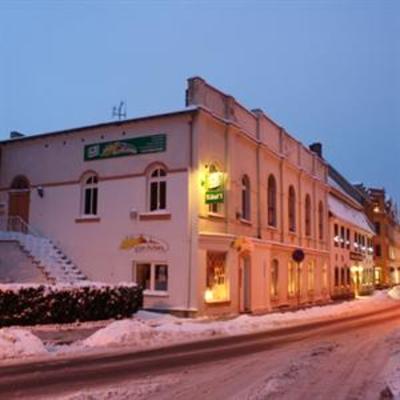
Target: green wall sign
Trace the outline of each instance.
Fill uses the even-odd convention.
[[[207,175],[206,180],[206,187],[205,200],[206,204],[219,203],[224,203],[224,174],[221,172],[212,172]]]
[[[162,152],[166,151],[166,134],[157,134],[159,135],[146,136],[120,140],[86,145],[84,149],[84,160],[88,161],[105,159],[119,157],[130,156],[149,153]]]

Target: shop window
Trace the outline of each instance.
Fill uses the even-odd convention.
[[[334,272],[334,279],[335,287],[338,287],[340,284],[340,280],[339,269],[336,265]]]
[[[89,174],[91,175],[86,175],[83,179],[82,191],[81,214],[85,216],[96,216],[98,212],[98,176],[95,174]]]
[[[289,186],[288,201],[288,210],[289,230],[291,232],[295,232],[296,230],[296,197],[295,190],[293,186]]]
[[[272,262],[271,267],[271,296],[274,297],[278,296],[278,292],[279,272],[279,264],[278,260],[274,259]]]
[[[242,179],[242,198],[241,200],[242,204],[241,217],[242,219],[250,221],[251,217],[251,200],[250,181],[247,175],[244,175]]]
[[[275,177],[271,174],[268,179],[267,197],[268,215],[268,225],[271,226],[276,227],[277,225],[277,188],[276,181]]]
[[[161,263],[137,263],[135,270],[135,275],[134,279],[137,284],[142,287],[144,291],[168,292],[168,265]]]
[[[315,262],[311,261],[308,263],[307,274],[307,286],[308,290],[314,290],[315,280],[315,270],[314,263]]]
[[[212,302],[225,301],[229,300],[228,291],[227,267],[226,264],[226,252],[215,252],[211,251],[207,253],[207,265],[206,282],[207,288],[205,298],[206,302]]]
[[[167,205],[166,199],[167,193],[167,174],[164,168],[159,167],[151,172],[149,180],[149,207],[150,211],[156,211],[165,210]]]
[[[295,264],[291,261],[289,261],[288,266],[288,293],[290,296],[294,296],[296,293],[296,268]]]
[[[312,214],[311,205],[311,199],[310,195],[307,194],[305,198],[305,235],[307,236],[311,236],[311,212]]]
[[[318,213],[318,224],[319,240],[323,240],[324,238],[324,207],[322,201],[319,202]]]

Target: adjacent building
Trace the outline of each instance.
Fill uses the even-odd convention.
[[[186,315],[207,315],[244,312],[265,312],[274,309],[329,301],[330,275],[330,224],[328,216],[329,199],[334,195],[328,181],[328,167],[324,160],[304,146],[260,110],[247,110],[232,97],[211,86],[200,77],[188,79],[185,109],[169,113],[25,137],[17,137],[0,143],[0,213],[22,219],[56,243],[80,268],[89,279],[111,282],[136,281],[145,288],[145,307],[152,309],[163,309]],[[292,261],[292,252],[299,247],[304,251],[305,259],[300,265]],[[367,230],[338,220],[340,225],[369,237]],[[345,261],[351,269],[350,258]]]

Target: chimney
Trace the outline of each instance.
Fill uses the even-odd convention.
[[[322,153],[322,144],[319,142],[318,142],[311,144],[309,147],[309,149],[317,155],[319,156],[317,157],[323,158]]]

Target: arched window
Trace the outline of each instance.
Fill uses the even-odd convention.
[[[276,227],[277,225],[277,190],[275,177],[271,174],[268,179],[267,195],[268,217],[268,225],[271,226]]]
[[[251,218],[251,206],[250,204],[251,200],[250,185],[250,181],[247,175],[244,175],[242,179],[242,204],[241,217],[246,220],[250,220]]]
[[[165,210],[167,205],[166,203],[167,181],[166,183],[167,175],[165,169],[161,167],[158,167],[151,172],[149,180],[149,207],[150,211]]]
[[[20,190],[29,189],[30,185],[28,180],[25,176],[19,175],[13,179],[11,186],[11,189],[18,190]]]
[[[289,261],[288,266],[288,292],[289,296],[292,296],[296,294],[296,287],[297,289],[296,282],[296,268],[295,264],[291,261]]]
[[[271,295],[272,297],[276,297],[278,295],[278,291],[279,271],[279,263],[277,259],[275,259],[272,261],[271,268]]]
[[[294,232],[296,231],[296,196],[295,191],[293,186],[289,186],[288,203],[288,213],[289,227],[289,231]]]
[[[318,232],[319,240],[323,240],[324,238],[324,207],[322,201],[319,202],[318,213]]]
[[[307,236],[311,236],[311,199],[310,195],[307,194],[305,198],[305,235]]]
[[[98,177],[95,173],[91,173],[83,177],[82,188],[82,194],[81,211],[82,215],[93,216],[97,215],[98,211]]]
[[[312,261],[311,260],[308,264],[308,271],[307,282],[307,286],[308,290],[314,290],[315,280],[315,271],[314,262]]]

